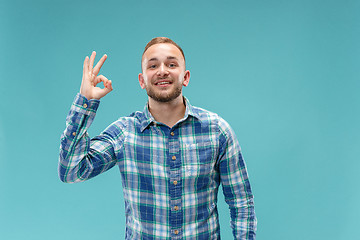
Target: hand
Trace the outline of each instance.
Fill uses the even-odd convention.
[[[87,55],[84,61],[82,82],[81,86],[80,93],[88,99],[99,99],[103,97],[113,90],[112,86],[112,82],[102,75],[97,76],[101,68],[107,57],[106,53],[93,68],[96,53],[97,52],[93,51],[90,58]],[[104,88],[97,87],[95,86],[101,82],[103,82]]]

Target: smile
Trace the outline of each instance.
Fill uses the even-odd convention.
[[[164,80],[162,81],[156,82],[155,85],[166,85],[171,84],[171,81]]]

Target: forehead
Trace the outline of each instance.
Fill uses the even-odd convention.
[[[143,61],[147,62],[147,61],[156,59],[158,60],[162,60],[166,59],[170,57],[174,57],[180,61],[184,61],[184,59],[181,52],[175,45],[168,43],[160,43],[152,46],[147,49],[143,56]]]

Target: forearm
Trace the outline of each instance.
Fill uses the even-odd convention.
[[[82,95],[78,94],[75,99],[75,100],[67,117],[66,124],[66,128],[61,137],[59,163],[59,176],[62,182],[77,182],[86,180],[108,169],[112,163],[113,156],[108,143],[103,139],[103,143],[98,145],[96,141],[91,141],[87,133],[87,130],[93,121],[99,104],[99,100],[88,100]],[[97,145],[94,149],[93,145]]]

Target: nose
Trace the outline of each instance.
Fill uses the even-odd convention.
[[[167,67],[166,68],[165,64],[161,64],[158,69],[157,75],[160,77],[167,76],[169,73]]]

